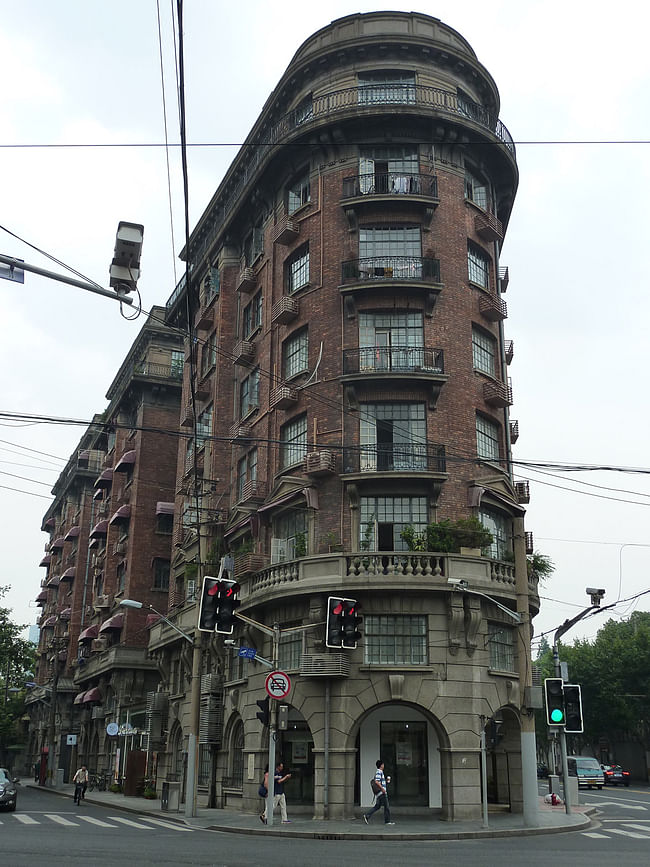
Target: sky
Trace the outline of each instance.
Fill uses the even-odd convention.
[[[325,6],[291,0],[186,0],[184,23],[188,142],[214,145],[188,149],[190,226],[196,223],[270,93],[303,40],[344,14],[389,9],[429,13],[462,33],[495,80],[501,94],[501,117],[517,144],[520,183],[500,261],[509,267],[507,338],[514,340],[512,417],[519,421],[520,437],[513,450],[516,460],[620,469],[580,472],[516,467],[516,478],[532,482],[526,522],[538,549],[555,561],[556,573],[541,586],[542,608],[534,623],[536,635],[548,634],[588,605],[585,587],[603,588],[613,609],[582,620],[565,638],[592,638],[609,617],[626,618],[635,610],[650,610],[650,584],[648,398],[639,373],[648,357],[649,283],[640,251],[648,250],[646,193],[650,185],[650,63],[647,50],[648,10],[633,0],[585,5],[577,0],[453,0],[376,3],[331,1]],[[169,142],[179,142],[171,0],[26,0],[3,4],[0,38],[0,252],[61,273],[35,246],[105,287],[119,220],[145,224],[140,287],[144,309],[166,302],[182,272],[183,210],[179,148],[164,149],[166,116]],[[144,320],[124,320],[116,302],[28,273],[23,286],[0,279],[0,409],[86,421],[106,407],[105,392]],[[0,586],[12,585],[5,600],[16,623],[35,623],[45,535],[40,529],[52,486],[85,429],[79,426],[8,421],[0,416]]]

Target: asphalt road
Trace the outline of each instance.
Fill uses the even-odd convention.
[[[581,802],[595,806],[599,812],[593,828],[561,834],[455,841],[338,841],[266,838],[188,828],[167,820],[120,811],[113,806],[75,805],[71,800],[43,790],[20,788],[17,812],[0,814],[0,855],[3,863],[16,867],[62,865],[101,865],[105,867],[130,867],[206,865],[217,867],[290,867],[308,865],[355,867],[370,863],[395,864],[405,867],[451,863],[456,867],[503,867],[504,862],[516,867],[546,867],[550,864],[575,867],[604,867],[616,860],[628,867],[647,867],[650,860],[650,789],[633,788],[580,791]]]

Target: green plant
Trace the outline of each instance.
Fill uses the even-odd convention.
[[[307,538],[305,532],[301,531],[296,533],[294,537],[294,549],[295,557],[298,558],[306,556],[307,550]]]
[[[481,523],[476,517],[453,520],[447,519],[427,525],[425,534],[416,533],[413,527],[409,525],[403,529],[400,535],[411,551],[426,551],[445,553],[458,553],[461,547],[484,549],[492,544],[493,536]]]
[[[555,570],[554,562],[546,555],[538,551],[534,551],[533,554],[527,557],[527,569],[529,577],[535,575],[538,579],[542,580],[550,576]]]
[[[121,793],[122,789],[121,785],[117,783],[114,783],[109,786],[109,791],[112,793]]]
[[[373,513],[366,523],[362,539],[360,544],[362,551],[369,551],[374,538],[375,516]]]
[[[194,563],[187,563],[184,568],[184,575],[186,580],[190,580],[196,578],[198,574],[198,565]]]
[[[151,800],[156,799],[157,795],[155,789],[151,788],[152,787],[146,786],[143,792],[143,798]]]
[[[237,548],[235,548],[233,552],[235,556],[239,556],[250,553],[254,552],[254,544],[252,539],[248,538],[241,541]]]

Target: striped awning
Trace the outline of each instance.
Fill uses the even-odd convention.
[[[72,611],[71,607],[69,607],[64,609],[59,613],[59,617],[63,620],[69,620],[71,616]]]
[[[109,630],[118,630],[123,627],[124,619],[124,615],[121,613],[119,613],[114,615],[103,623],[99,628],[99,633]]]
[[[81,632],[79,636],[78,641],[79,642],[95,639],[98,637],[98,633],[99,629],[98,625],[93,624]]]
[[[110,524],[121,521],[129,521],[131,513],[131,508],[130,504],[125,504],[120,506],[110,519]]]
[[[80,532],[80,526],[74,526],[64,535],[64,541],[70,541],[75,538],[79,536]]]
[[[89,535],[90,538],[94,538],[101,535],[107,535],[109,523],[107,519],[102,519],[94,526]]]
[[[175,504],[172,502],[165,502],[159,501],[156,505],[156,515],[166,514],[170,515],[174,515],[174,510]]]
[[[52,558],[50,554],[46,554],[41,560],[39,564],[39,566],[48,566],[50,563]]]
[[[82,703],[85,695],[85,691],[77,694],[74,699],[73,702],[74,705],[78,705]]]
[[[61,576],[61,580],[73,580],[75,576],[75,567],[68,567]]]
[[[136,460],[136,450],[131,450],[124,453],[117,463],[114,468],[114,472],[128,472],[132,470]]]
[[[92,702],[102,702],[102,697],[99,688],[95,687],[86,692],[83,697],[82,701],[84,704]]]
[[[46,590],[42,590],[38,595],[35,600],[36,604],[41,604],[47,601],[47,597],[48,595]]]
[[[94,485],[95,488],[106,488],[111,487],[113,479],[113,468],[108,468],[103,470],[99,477],[95,480]]]
[[[51,542],[50,546],[50,550],[54,551],[55,550],[64,548],[64,540],[65,542],[63,535]]]
[[[46,587],[58,587],[60,582],[60,577],[57,575],[53,575],[47,582]]]
[[[55,616],[49,616],[41,626],[41,628],[45,628],[54,626],[55,625],[57,621],[57,617]]]

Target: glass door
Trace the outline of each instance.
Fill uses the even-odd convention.
[[[428,759],[426,722],[410,721],[408,722],[381,722],[380,729],[381,756],[385,764],[384,773],[392,778],[388,787],[389,802],[396,806],[427,806],[429,802],[428,783]]]

